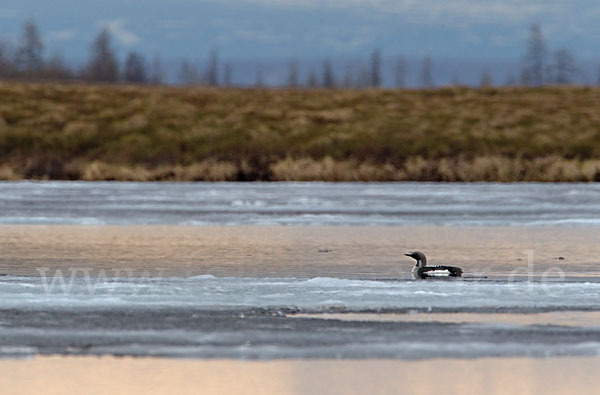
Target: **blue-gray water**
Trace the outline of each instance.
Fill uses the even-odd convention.
[[[470,184],[454,183],[188,183],[46,182],[2,182],[0,186],[0,224],[97,224],[242,225],[246,224],[267,225],[447,225],[455,226],[480,225],[494,226],[571,225],[600,226],[600,184],[553,184],[523,183],[511,184],[477,183]]]
[[[577,311],[591,313],[599,311],[600,283],[564,282],[542,283],[487,281],[475,282],[453,281],[435,282],[350,280],[326,278],[303,279],[227,278],[200,276],[192,278],[112,279],[66,279],[65,283],[51,279],[7,277],[0,280],[0,292],[3,302],[0,312],[0,357],[24,357],[38,354],[89,355],[123,355],[204,358],[397,358],[401,359],[502,357],[593,356],[600,356],[600,323],[596,314],[577,325],[564,321],[560,312]],[[555,321],[545,325],[493,323],[445,322],[436,320],[435,312],[509,313],[522,315],[556,311]],[[370,320],[321,319],[326,312],[375,312]],[[383,322],[376,319],[382,311],[408,316],[405,321]],[[410,316],[419,312],[430,315],[430,322],[411,321]],[[293,317],[299,312],[314,313],[307,317]]]

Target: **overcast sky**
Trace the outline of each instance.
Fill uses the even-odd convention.
[[[522,56],[529,25],[540,23],[551,48],[567,47],[582,59],[600,59],[600,2],[596,0],[316,0],[100,0],[93,1],[73,0],[3,0],[0,4],[0,37],[12,38],[19,34],[22,23],[32,16],[39,26],[49,52],[58,50],[70,58],[82,58],[87,55],[89,44],[100,28],[106,27],[112,32],[120,52],[135,50],[148,54],[159,52],[166,58],[204,58],[211,47],[218,47],[223,58],[268,59],[341,57],[362,56],[378,46],[388,56],[399,54],[417,57],[429,54],[435,57],[466,59],[513,59]]]

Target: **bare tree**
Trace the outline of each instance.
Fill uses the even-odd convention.
[[[575,63],[574,55],[567,49],[559,49],[553,53],[553,63],[550,68],[551,72],[551,81],[554,83],[559,85],[572,83],[577,69]]]
[[[507,74],[504,85],[507,86],[516,86],[517,84],[517,78],[516,78],[514,73],[512,71]]]
[[[298,63],[297,59],[293,58],[290,62],[289,64],[289,68],[287,78],[287,86],[292,88],[296,88],[298,86],[299,82],[299,70]]]
[[[370,60],[370,86],[374,87],[378,87],[382,84],[381,69],[381,50],[377,49],[372,52]]]
[[[451,84],[456,87],[458,87],[462,85],[459,74],[458,73],[455,69],[452,76],[452,82]]]
[[[484,88],[493,86],[493,78],[489,70],[484,70],[481,75],[480,83],[480,87]]]
[[[530,72],[526,69],[525,68],[521,70],[520,80],[520,84],[523,86],[527,86],[531,85],[531,79]]]
[[[164,73],[161,59],[159,54],[157,52],[153,58],[150,73],[149,82],[155,85],[161,85],[164,81]]]
[[[25,74],[26,77],[39,77],[44,67],[43,52],[44,46],[37,27],[33,19],[29,19],[23,26],[22,35],[20,41],[20,45],[17,52],[17,64],[20,71]]]
[[[205,80],[206,84],[210,86],[217,86],[219,82],[218,79],[218,52],[216,48],[211,50],[208,63]]]
[[[530,35],[528,40],[524,67],[522,75],[523,82],[527,85],[535,87],[541,87],[544,83],[545,60],[547,52],[545,41],[541,28],[538,24],[533,24],[530,29]]]
[[[228,63],[224,65],[223,76],[223,85],[227,87],[232,86],[232,75],[233,73],[231,64]]]
[[[66,63],[63,57],[60,53],[54,53],[48,60],[45,65],[44,72],[44,76],[49,79],[57,81],[62,81],[70,79],[73,77],[73,72]]]
[[[348,88],[354,86],[354,82],[353,71],[354,67],[350,62],[348,63],[347,63],[345,67],[344,76],[342,84],[343,87]]]
[[[91,57],[87,67],[86,74],[90,80],[98,82],[117,82],[119,78],[119,68],[115,53],[112,47],[110,34],[107,29],[103,29],[94,40],[91,49]]]
[[[16,66],[13,61],[13,49],[8,41],[0,40],[0,78],[10,78],[15,76],[16,70]]]
[[[360,89],[370,87],[372,86],[372,76],[369,69],[367,67],[361,66],[360,66],[355,84],[356,87]]]
[[[334,88],[336,85],[335,77],[332,66],[331,61],[327,59],[328,60],[325,60],[323,64],[322,79],[322,86],[326,88]]]
[[[264,80],[263,69],[261,65],[258,65],[256,71],[255,82],[255,86],[258,87],[264,87]]]
[[[428,88],[433,86],[432,62],[432,58],[428,55],[423,58],[421,65],[421,85]]]
[[[314,71],[310,71],[307,77],[306,86],[310,88],[315,88],[319,86],[319,81],[317,76],[315,72]]]
[[[399,56],[396,61],[395,68],[395,85],[398,87],[406,87],[406,79],[408,71],[408,64],[403,56]]]
[[[133,83],[142,84],[148,82],[148,76],[146,62],[144,58],[141,54],[134,52],[129,52],[126,60],[125,67],[124,77],[125,81],[129,83]]]
[[[178,74],[178,78],[181,83],[187,85],[191,85],[199,83],[199,76],[197,68],[189,61],[184,59],[181,63],[179,69]]]

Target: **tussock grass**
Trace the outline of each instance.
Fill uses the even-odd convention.
[[[232,181],[236,180],[238,169],[233,164],[226,162],[216,162],[209,160],[187,166],[176,165],[174,166],[161,166],[157,168],[150,169],[139,165],[129,166],[115,165],[99,162],[94,162],[86,165],[81,169],[82,179],[89,181],[95,181],[99,180],[108,181]]]
[[[408,180],[425,181],[600,181],[600,89],[579,87],[533,89],[523,88],[449,88],[430,90],[284,90],[194,88],[135,86],[101,86],[78,84],[29,84],[0,82],[0,179],[171,180],[268,180],[383,181]]]

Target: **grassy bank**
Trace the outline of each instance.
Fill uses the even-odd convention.
[[[275,90],[71,85],[0,83],[0,179],[171,180],[316,180],[515,181],[600,181],[600,89],[575,87],[534,89],[512,88],[469,89],[457,88],[415,91],[365,90]]]

